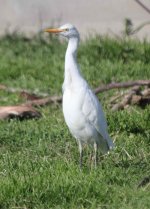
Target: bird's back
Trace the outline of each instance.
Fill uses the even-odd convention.
[[[83,110],[82,110],[86,118],[88,118],[88,119],[91,124],[96,129],[98,136],[97,144],[98,144],[102,152],[106,152],[113,148],[113,143],[108,133],[107,123],[106,120],[101,104],[96,96],[90,88],[91,87],[87,87],[86,95],[83,106]]]

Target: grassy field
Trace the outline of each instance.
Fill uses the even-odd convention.
[[[44,209],[55,208],[60,209],[64,208],[73,209],[80,208],[118,209],[150,209],[150,186],[147,185],[137,189],[138,184],[142,179],[150,174],[150,105],[143,109],[135,106],[126,110],[117,112],[112,112],[108,106],[109,97],[115,93],[112,91],[98,95],[103,105],[109,125],[109,132],[115,142],[116,148],[109,155],[102,158],[99,152],[99,164],[97,169],[91,168],[89,164],[89,156],[92,149],[87,147],[85,149],[83,172],[80,172],[78,165],[78,158],[79,156],[76,142],[70,134],[64,122],[61,105],[53,105],[41,108],[42,117],[37,120],[17,121],[19,120],[0,121],[0,209]],[[0,39],[0,83],[15,88],[27,89],[36,92],[45,92],[51,95],[61,95],[61,87],[63,80],[64,53],[65,55],[66,44],[52,38],[45,42],[40,36],[30,40],[14,35],[5,37]],[[140,79],[150,79],[150,43],[127,40],[115,40],[96,36],[81,43],[78,55],[81,70],[85,77],[93,88],[103,83],[108,83],[112,81],[117,82]],[[0,90],[0,105],[4,105],[17,104],[23,102],[16,92],[13,94]]]

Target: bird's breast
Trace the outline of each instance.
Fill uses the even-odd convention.
[[[79,123],[79,118],[81,119],[82,112],[81,111],[83,105],[84,97],[84,93],[80,92],[82,91],[78,92],[76,90],[68,89],[70,90],[65,90],[63,96],[63,111],[64,115],[67,125],[71,124],[72,123]]]
[[[81,121],[82,119],[83,121],[82,113],[81,111],[84,99],[84,89],[77,89],[73,88],[69,87],[71,88],[65,90],[63,96],[63,111],[65,119],[66,122],[68,126],[72,124],[74,125],[78,123],[79,123],[79,117]]]

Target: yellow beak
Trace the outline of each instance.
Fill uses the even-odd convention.
[[[61,29],[58,28],[54,29],[45,29],[44,32],[55,33],[59,33],[65,31],[65,29]]]

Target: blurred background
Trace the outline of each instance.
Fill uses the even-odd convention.
[[[78,0],[74,1],[70,0],[32,0],[28,1],[24,0],[0,0],[0,34],[10,33],[16,31],[25,33],[27,36],[31,36],[40,30],[48,26],[57,26],[68,22],[76,25],[80,32],[82,38],[86,36],[90,35],[94,33],[114,35],[113,34],[121,35],[125,27],[125,19],[132,20],[127,23],[131,26],[133,23],[133,28],[139,27],[142,23],[145,26],[134,35],[141,39],[147,37],[149,40],[150,34],[150,24],[146,23],[150,20],[150,0],[91,0]]]

